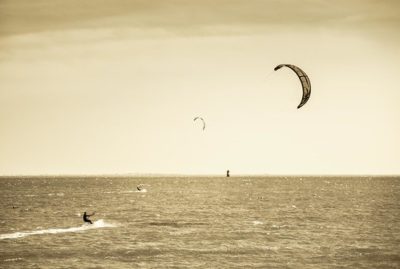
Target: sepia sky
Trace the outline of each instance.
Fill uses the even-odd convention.
[[[151,0],[0,0],[0,175],[37,174],[169,173],[222,174],[229,168],[233,174],[400,174],[400,2],[396,0],[302,0]],[[301,109],[297,109],[301,96],[301,86],[295,74],[288,68],[273,72],[275,66],[282,63],[296,64],[309,74],[312,86],[311,99]],[[207,127],[203,132],[199,122],[192,122],[197,115],[206,119]]]

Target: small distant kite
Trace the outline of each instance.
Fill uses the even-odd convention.
[[[306,104],[309,98],[310,98],[311,90],[311,84],[309,79],[306,73],[298,67],[294,65],[286,64],[281,64],[277,66],[273,69],[276,71],[282,68],[283,67],[287,67],[294,71],[299,78],[302,85],[303,93],[302,99],[300,103],[297,108],[299,109],[300,108],[305,104]]]
[[[202,121],[203,125],[203,129],[202,127],[203,131],[204,131],[206,127],[206,124],[203,118],[201,117],[196,117],[195,116],[194,121],[198,120],[198,119]]]

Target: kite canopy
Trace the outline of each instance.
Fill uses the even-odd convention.
[[[201,117],[195,117],[194,120],[195,121],[199,119],[201,120],[203,124],[203,128],[202,128],[204,132],[206,125],[206,124],[203,118]]]
[[[299,78],[302,85],[303,93],[302,99],[300,103],[297,108],[299,109],[300,108],[305,104],[306,104],[309,98],[310,98],[311,90],[311,84],[309,79],[307,75],[303,70],[298,67],[294,65],[288,64],[281,64],[277,66],[273,69],[276,71],[282,68],[283,67],[287,67],[294,71]]]

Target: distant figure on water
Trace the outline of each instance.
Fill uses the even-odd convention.
[[[230,171],[228,170],[227,169],[226,176],[226,177],[230,177],[230,173],[229,175]]]
[[[83,221],[85,222],[89,222],[87,223],[93,224],[92,222],[88,217],[92,216],[96,213],[94,212],[91,214],[87,214],[85,211],[83,215]]]

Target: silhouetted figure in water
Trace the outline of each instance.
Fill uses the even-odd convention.
[[[94,212],[91,214],[87,214],[85,211],[83,215],[83,221],[85,222],[89,222],[87,223],[93,224],[91,220],[87,218],[94,215],[96,213]]]
[[[230,173],[229,175],[230,171],[228,170],[227,169],[226,176],[226,177],[230,177]]]

